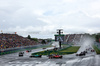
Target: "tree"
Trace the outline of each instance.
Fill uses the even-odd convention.
[[[99,42],[100,37],[100,33],[97,33],[95,37],[96,38],[96,42]]]
[[[43,41],[40,43],[45,44],[46,44],[46,41],[45,40],[41,40]]]
[[[38,42],[38,39],[36,38],[31,38],[31,40],[33,40],[37,42]]]
[[[30,39],[31,39],[31,36],[29,34],[27,38]]]

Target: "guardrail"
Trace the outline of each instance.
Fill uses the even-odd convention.
[[[48,46],[52,43],[47,43],[49,44],[41,44],[35,45],[25,46],[13,48],[5,49],[0,49],[0,55],[8,54],[13,53],[20,51],[23,51],[27,49],[34,49],[45,46]]]

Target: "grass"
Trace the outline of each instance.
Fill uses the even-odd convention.
[[[67,48],[66,49],[59,51],[62,52],[77,52],[80,47],[76,46],[71,46],[73,47]]]
[[[34,55],[38,55],[36,54],[41,55],[45,55],[56,54],[63,55],[76,53],[80,47],[74,46],[70,46],[72,47],[68,47],[57,51],[53,50],[44,51],[33,53],[31,54]]]
[[[100,55],[100,50],[94,45],[93,47],[98,55],[99,53]]]
[[[63,46],[68,46],[70,45],[64,44],[60,45]]]

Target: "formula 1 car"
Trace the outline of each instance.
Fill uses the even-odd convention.
[[[31,50],[26,50],[26,52],[31,52]]]
[[[25,52],[19,52],[19,57],[22,57],[24,53]]]
[[[94,50],[91,50],[91,52],[94,52]]]
[[[48,55],[49,59],[56,58],[62,58],[62,55],[49,55],[49,57]]]
[[[42,48],[45,49],[47,48]]]
[[[85,56],[87,52],[85,51],[81,52],[80,54],[76,54],[76,56]]]
[[[41,55],[31,55],[30,58],[34,57],[37,58],[41,58],[43,56]]]

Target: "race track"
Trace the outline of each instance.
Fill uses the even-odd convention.
[[[96,53],[95,52],[91,52],[89,50],[86,56],[76,56],[76,54],[67,55],[63,55],[63,58],[61,59],[48,59],[48,57],[46,56],[42,56],[42,58],[30,58],[28,57],[32,54],[30,53],[41,51],[44,49],[36,49],[34,50],[31,51],[33,52],[27,53],[24,51],[24,53],[25,53],[23,57],[19,57],[18,54],[19,53],[16,53],[5,55],[0,56],[0,66],[100,66],[100,55],[96,55]],[[47,48],[50,49],[52,48]]]

